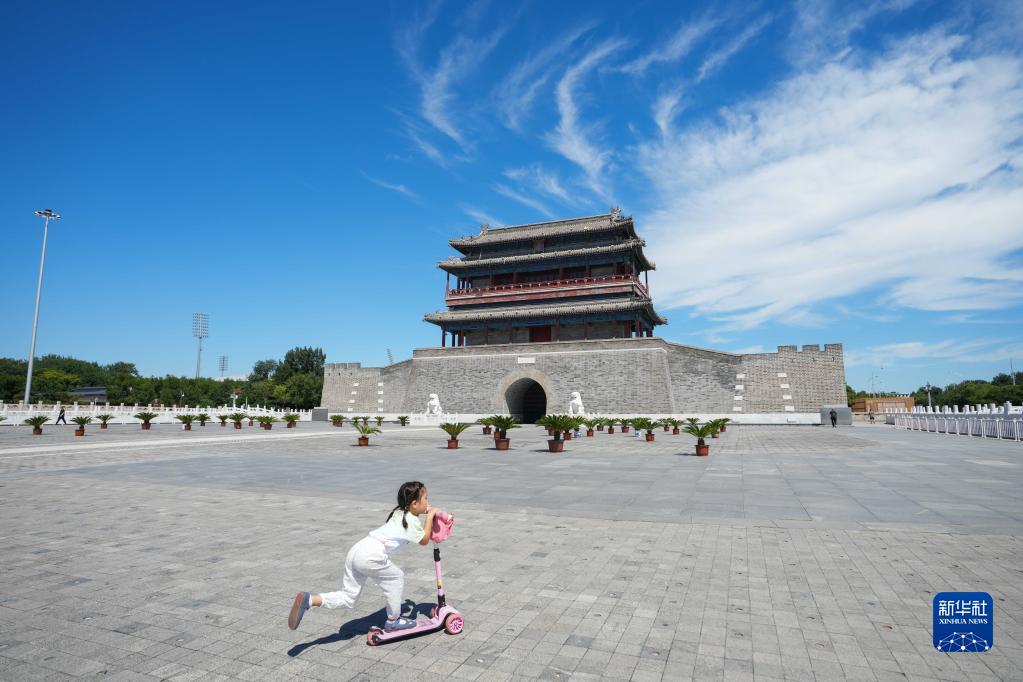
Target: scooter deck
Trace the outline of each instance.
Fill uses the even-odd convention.
[[[445,607],[439,614],[426,620],[420,620],[416,627],[388,632],[376,626],[371,627],[367,634],[367,644],[371,646],[408,639],[446,629],[451,634],[456,634],[461,631],[464,624],[462,615],[456,610],[450,607]],[[449,627],[448,618],[452,618],[452,623]]]

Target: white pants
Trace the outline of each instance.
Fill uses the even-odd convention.
[[[403,571],[391,561],[386,553],[382,542],[374,538],[367,536],[352,547],[346,556],[345,563],[342,590],[320,594],[324,607],[331,609],[341,607],[353,608],[360,594],[367,578],[372,578],[385,594],[387,601],[387,616],[390,620],[400,617],[404,579]]]

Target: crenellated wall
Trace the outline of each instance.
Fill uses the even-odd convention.
[[[523,378],[538,382],[547,392],[549,411],[564,411],[571,391],[580,391],[589,412],[609,414],[705,414],[816,413],[821,405],[846,403],[842,345],[783,346],[776,353],[736,354],[682,345],[655,338],[635,338],[416,349],[412,359],[382,368],[365,368],[357,363],[336,363],[326,365],[322,405],[337,413],[421,413],[431,393],[437,393],[446,411],[461,413],[509,412],[507,399],[510,386]]]

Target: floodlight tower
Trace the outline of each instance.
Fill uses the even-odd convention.
[[[202,346],[203,339],[208,338],[208,313],[193,313],[192,320],[192,336],[198,339],[198,345],[196,369],[195,378],[199,380]]]
[[[61,216],[50,209],[45,209],[34,213],[44,219],[44,233],[35,307],[33,326],[28,362],[28,366],[24,397],[24,405],[29,406],[34,359],[41,290],[43,275],[49,220],[60,220]]]
[[[221,374],[222,379],[228,367],[228,356],[224,355],[220,355],[218,360],[219,370]]]

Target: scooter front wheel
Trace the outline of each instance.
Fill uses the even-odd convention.
[[[370,646],[377,646],[380,642],[380,631],[374,628],[367,633],[367,644]]]
[[[444,626],[446,632],[452,635],[457,634],[462,631],[464,624],[463,618],[459,615],[455,614],[451,614],[445,619]]]

